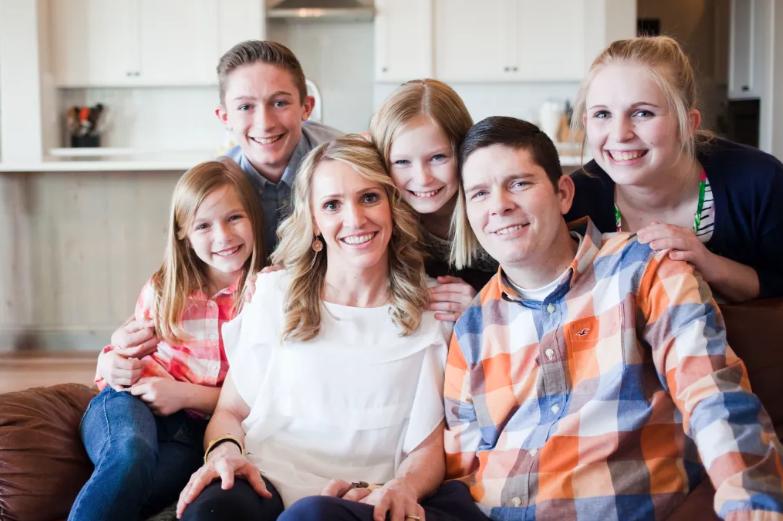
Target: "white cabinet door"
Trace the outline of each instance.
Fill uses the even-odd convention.
[[[432,32],[432,7],[431,0],[375,0],[376,15],[374,21],[375,45],[375,80],[381,82],[399,82],[432,76],[432,55],[433,51]]]
[[[480,2],[473,0],[435,0],[434,14],[435,48],[435,65],[436,77],[444,81],[502,81],[511,79],[515,73],[514,48],[514,29],[517,0],[484,0]]]
[[[754,46],[756,38],[756,12],[757,8],[755,0],[731,0],[730,27],[729,83],[728,88],[728,98],[733,99],[740,99],[758,97],[758,90],[755,84],[754,64],[757,58]]]
[[[137,23],[137,1],[110,2],[103,0],[55,0],[50,3],[50,22],[51,32],[50,49],[53,63],[55,82],[61,86],[118,85],[131,83],[138,73],[139,63]]]
[[[262,37],[264,8],[260,0],[50,0],[51,52],[56,85],[66,87],[91,86],[150,86],[215,84],[217,80],[215,71],[219,57],[234,44],[243,40]]]
[[[517,0],[518,6],[516,29],[516,61],[518,69],[514,79],[525,81],[557,81],[580,80],[583,76],[585,67],[584,44],[585,40],[584,13],[584,0],[548,0],[544,2],[537,0]]]
[[[165,85],[188,85],[211,84],[216,82],[215,68],[219,57],[219,40],[217,19],[218,9],[217,0],[140,0],[139,46],[141,51],[141,74],[139,79],[142,84]]]

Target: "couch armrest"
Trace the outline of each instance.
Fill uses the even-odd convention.
[[[66,518],[73,500],[92,471],[92,465],[83,448],[79,434],[79,426],[84,410],[96,391],[80,384],[62,384],[49,387],[34,388],[0,395],[0,510],[3,520],[46,521]]]

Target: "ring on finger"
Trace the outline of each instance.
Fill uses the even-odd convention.
[[[413,514],[406,514],[405,516],[405,520],[421,521],[422,518],[420,516]]]

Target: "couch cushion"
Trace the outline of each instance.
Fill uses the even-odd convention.
[[[779,437],[783,437],[783,402],[780,398],[783,394],[783,298],[757,300],[741,304],[722,304],[721,310],[724,317],[729,344],[738,356],[745,362],[753,392],[760,398],[771,418]]]
[[[83,448],[78,431],[83,412],[95,391],[81,384],[62,384],[49,387],[34,388],[0,395],[0,515],[4,521],[49,521],[66,518],[74,498],[92,471],[92,465]]]

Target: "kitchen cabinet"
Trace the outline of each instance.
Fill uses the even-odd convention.
[[[606,45],[615,39],[635,36],[636,25],[636,3],[624,0],[485,0],[376,0],[376,81],[398,81],[427,76],[450,82],[579,81],[584,75],[592,59]]]
[[[730,43],[728,99],[742,99],[759,97],[754,71],[757,51],[755,47],[756,35],[757,11],[756,0],[731,0],[730,27]]]
[[[489,0],[479,3],[469,0],[435,0],[435,42],[436,56],[435,67],[437,77],[445,81],[546,81],[579,80],[584,72],[584,0],[551,0],[544,2],[533,0]]]
[[[255,0],[125,0],[121,2],[108,2],[104,0],[50,0],[50,10],[52,66],[56,85],[62,87],[198,85],[215,84],[215,67],[221,54],[233,44],[245,39],[263,37],[263,5]]]
[[[401,82],[418,78],[433,77],[432,14],[432,0],[375,0],[374,36],[375,40],[375,80],[381,82]]]

